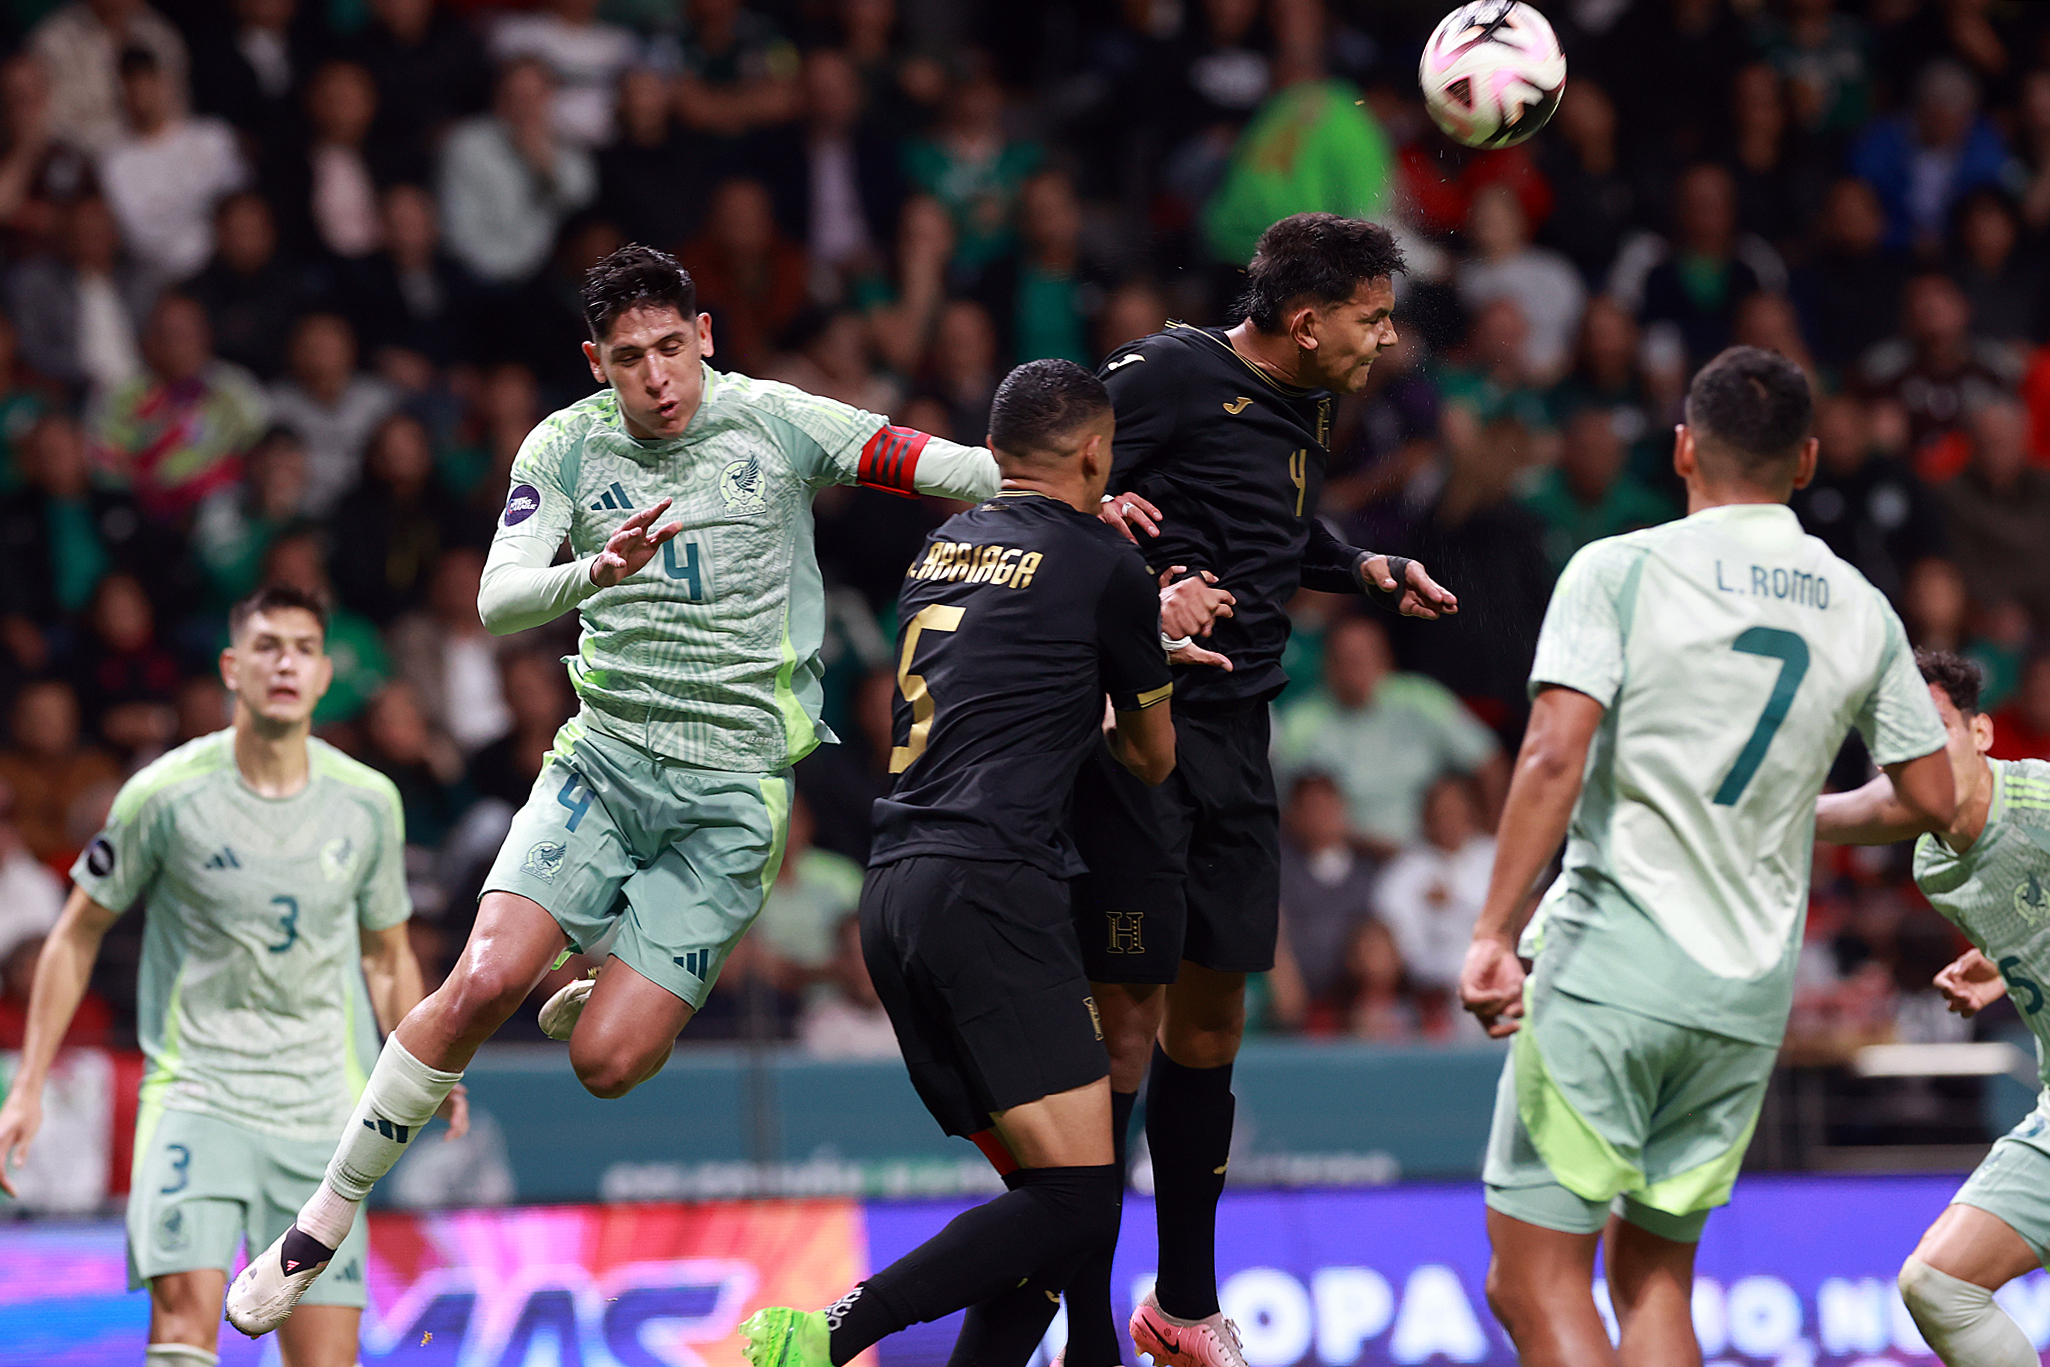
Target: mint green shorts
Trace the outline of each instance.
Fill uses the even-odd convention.
[[[609,952],[695,1008],[701,1007],[731,949],[759,913],[778,872],[785,846],[792,789],[790,773],[756,774],[699,769],[663,759],[629,743],[588,730],[575,718],[562,728],[526,803],[516,815],[482,890],[513,892],[537,902],[553,916],[575,948],[587,951],[616,929]]]
[[[1597,1233],[1613,1213],[1661,1237],[1678,1242],[1697,1242],[1710,1210],[1727,1202],[1761,1107],[1777,1050],[1636,1014],[1611,1006],[1536,987],[1526,991],[1526,1015],[1503,1067],[1483,1173],[1489,1207],[1527,1223],[1572,1233]]]
[[[130,1290],[166,1274],[208,1269],[231,1271],[244,1240],[252,1257],[283,1233],[321,1182],[335,1147],[334,1140],[298,1141],[272,1137],[216,1117],[146,1104],[139,1116],[126,1217]],[[359,1308],[366,1304],[367,1221],[358,1218],[326,1271],[313,1282],[301,1302]]]
[[[1954,1204],[1968,1205],[1987,1212],[2010,1226],[2034,1251],[2039,1261],[2050,1267],[2050,1131],[2050,1117],[2046,1117],[2048,1097],[2016,1127],[1996,1141],[1989,1152],[1952,1199]]]

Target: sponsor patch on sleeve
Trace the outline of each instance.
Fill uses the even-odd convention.
[[[502,518],[502,525],[512,527],[526,520],[539,510],[542,500],[537,489],[530,484],[522,483],[514,486],[510,490]]]
[[[97,877],[105,877],[111,873],[116,863],[115,849],[107,839],[101,837],[96,839],[86,848],[85,865],[88,872]]]

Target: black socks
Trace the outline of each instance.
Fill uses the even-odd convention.
[[[1149,1073],[1147,1131],[1154,1177],[1160,1269],[1155,1292],[1162,1309],[1177,1318],[1198,1319],[1217,1313],[1215,1255],[1216,1208],[1225,1184],[1235,1107],[1231,1088],[1232,1065],[1193,1069],[1174,1062],[1156,1044]]]
[[[1066,1367],[1118,1367],[1122,1362],[1122,1340],[1112,1312],[1111,1282],[1114,1239],[1088,1254],[1066,1283],[1065,1294],[1068,1309]],[[1138,1093],[1111,1092],[1115,1164],[1121,1180],[1126,1172],[1129,1129]]]
[[[916,1322],[929,1321],[1017,1290],[1029,1279],[1046,1278],[1047,1288],[1057,1287],[1079,1257],[1115,1237],[1122,1194],[1121,1172],[1114,1164],[1095,1167],[1020,1169],[1007,1179],[1013,1189],[989,1203],[962,1213],[931,1239],[870,1278],[827,1311],[832,1363],[843,1364],[882,1338]]]

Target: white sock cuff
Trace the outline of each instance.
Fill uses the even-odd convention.
[[[191,1345],[166,1343],[147,1345],[145,1353],[145,1367],[217,1367],[219,1354]]]
[[[1945,1308],[1956,1307],[1975,1312],[1991,1302],[1993,1293],[1986,1288],[1943,1272],[1911,1255],[1904,1263],[1900,1277],[1904,1289],[1911,1285],[1917,1286],[1926,1300],[1946,1303]]]
[[[393,1035],[386,1040],[366,1085],[363,1100],[379,1115],[395,1123],[411,1126],[425,1126],[463,1075],[459,1072],[447,1072],[429,1067],[410,1054]]]

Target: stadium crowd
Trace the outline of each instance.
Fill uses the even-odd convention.
[[[1414,56],[1443,4],[1378,0],[1051,0],[1026,6],[927,0],[233,0],[11,0],[0,95],[0,1048],[17,1042],[39,935],[55,918],[66,870],[128,772],[226,718],[216,667],[227,604],[267,581],[318,590],[335,604],[321,734],[391,776],[404,798],[416,942],[432,982],[466,934],[480,877],[573,701],[561,665],[574,620],[500,640],[477,620],[477,583],[514,452],[542,415],[592,390],[574,289],[584,268],[626,240],[674,250],[714,318],[715,366],[788,381],[964,442],[981,439],[994,386],[1012,362],[1053,355],[1090,363],[1172,318],[1225,323],[1254,236],[1283,213],[1324,208],[1397,224],[1413,268],[1399,286],[1403,343],[1339,409],[1324,513],[1350,542],[1422,558],[1468,609],[1440,624],[1357,616],[1339,599],[1303,594],[1276,731],[1287,835],[1282,962],[1257,998],[1266,1028],[1385,1039],[1467,1035],[1453,992],[1526,704],[1522,685],[1553,577],[1579,545],[1679,514],[1669,437],[1687,375],[1731,341],[1776,347],[1806,368],[1820,393],[1821,471],[1795,504],[1806,525],[1893,597],[1917,644],[1965,651],[1986,668],[2002,756],[2050,756],[2050,13],[2050,6],[1983,0],[1557,0],[1547,5],[1573,72],[1553,125],[1528,145],[1478,153],[1445,140],[1422,112]],[[872,799],[886,786],[896,584],[921,537],[949,508],[838,488],[817,501],[819,553],[830,588],[828,720],[843,740],[802,763],[790,854],[767,909],[692,1033],[798,1036],[825,1053],[893,1049],[850,930]],[[1875,1037],[1938,1038],[1947,1027],[1922,990],[1954,942],[1906,881],[1903,854],[1822,851],[1793,1047],[1823,1058]],[[134,916],[111,937],[76,1039],[122,1040],[140,931]]]

